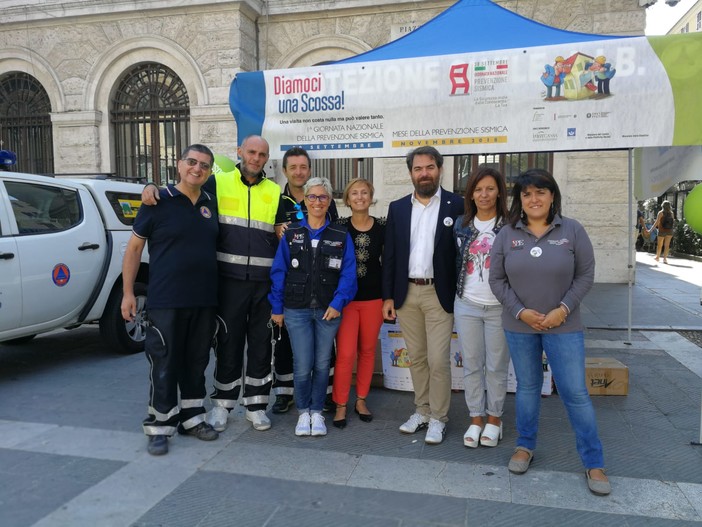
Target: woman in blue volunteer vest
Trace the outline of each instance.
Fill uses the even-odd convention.
[[[311,178],[304,186],[304,199],[308,215],[299,222],[289,226],[278,247],[271,271],[272,286],[269,298],[272,308],[272,320],[281,327],[284,322],[289,334],[293,353],[293,375],[295,400],[299,415],[295,431],[296,436],[324,436],[327,432],[322,413],[328,382],[332,345],[340,323],[342,310],[354,297],[357,290],[356,263],[353,244],[345,226],[330,225],[326,215],[332,199],[331,183],[325,178]]]

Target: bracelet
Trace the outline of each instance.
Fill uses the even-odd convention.
[[[564,315],[563,319],[562,319],[561,323],[564,323],[567,319],[568,314],[567,309],[562,305],[564,304],[559,304],[559,308],[560,308]]]

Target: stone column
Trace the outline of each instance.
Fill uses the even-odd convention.
[[[191,106],[190,110],[191,128],[191,143],[200,143],[206,145],[216,154],[222,154],[236,161],[237,139],[237,130],[235,121],[228,105],[210,105],[206,106]]]
[[[54,168],[56,174],[88,174],[101,172],[101,149],[99,133],[99,127],[103,118],[102,112],[96,111],[69,111],[71,112],[51,113],[53,129]]]

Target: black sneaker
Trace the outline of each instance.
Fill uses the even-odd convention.
[[[293,397],[289,395],[277,395],[275,402],[272,408],[272,412],[275,414],[280,414],[287,413],[294,403]]]
[[[333,394],[327,394],[323,406],[323,412],[326,413],[334,412],[336,408],[336,405],[333,400],[332,395]]]
[[[188,435],[193,436],[200,440],[205,441],[212,441],[218,438],[219,434],[211,425],[205,422],[202,422],[196,426],[192,428],[188,429],[183,428],[182,424],[178,424],[178,433],[182,435]]]
[[[149,454],[156,456],[163,455],[167,454],[169,449],[168,444],[168,437],[165,435],[152,435],[148,437],[148,441],[147,450]]]

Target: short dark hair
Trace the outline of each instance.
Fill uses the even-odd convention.
[[[413,164],[414,157],[418,155],[426,155],[432,157],[436,163],[436,164],[439,169],[443,167],[443,156],[439,153],[437,149],[431,146],[423,146],[415,149],[409,152],[406,157],[406,161],[408,169],[411,173]]]
[[[479,182],[486,177],[493,177],[497,183],[498,195],[496,203],[496,224],[499,224],[503,218],[507,217],[507,192],[504,177],[500,171],[489,166],[484,165],[480,165],[477,170],[472,173],[468,180],[464,196],[464,208],[465,212],[463,220],[463,226],[467,225],[477,214],[477,207],[472,197],[476,187]]]
[[[211,161],[209,165],[214,165],[214,155],[211,149],[204,145],[200,144],[192,144],[184,149],[181,155],[181,159],[187,158],[189,152],[192,151],[198,152],[210,156]]]
[[[311,161],[310,157],[308,153],[304,148],[300,147],[292,147],[286,151],[283,157],[282,164],[284,170],[287,166],[288,157],[293,156],[303,156],[307,158],[308,163],[311,167]]]
[[[547,219],[547,223],[551,224],[556,214],[561,215],[561,196],[558,185],[551,173],[546,170],[538,168],[531,168],[519,174],[514,183],[512,190],[512,201],[510,209],[510,216],[509,220],[514,228],[522,215],[521,194],[523,190],[531,186],[538,188],[547,188],[553,195],[553,201]]]

